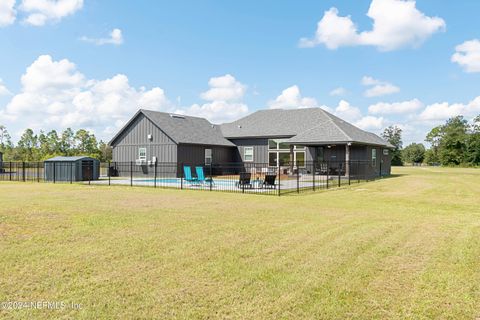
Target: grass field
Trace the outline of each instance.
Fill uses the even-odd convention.
[[[396,177],[340,189],[309,194],[282,197],[142,188],[0,182],[0,301],[63,301],[68,306],[60,310],[0,310],[0,318],[27,319],[43,318],[108,319],[174,318],[185,319],[225,318],[238,319],[373,319],[429,318],[472,319],[480,317],[480,169],[395,168]],[[81,304],[81,309],[68,307],[72,303]]]

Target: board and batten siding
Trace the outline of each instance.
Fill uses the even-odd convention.
[[[178,147],[178,155],[177,157],[179,164],[185,164],[197,166],[198,165],[205,165],[205,149],[212,149],[212,164],[219,164],[232,163],[234,155],[235,147],[229,147],[206,145],[201,145],[179,144]]]
[[[237,151],[234,156],[234,162],[244,162],[244,147],[253,147],[253,163],[268,163],[268,138],[249,138],[247,139],[231,139],[229,140],[237,146]]]
[[[112,144],[113,149],[112,156],[114,162],[130,162],[138,159],[139,148],[145,147],[147,151],[147,161],[152,159],[152,157],[157,157],[157,161],[160,163],[173,163],[177,162],[177,144],[172,140],[161,130],[142,114],[139,114]],[[152,140],[147,139],[150,133],[152,136]]]

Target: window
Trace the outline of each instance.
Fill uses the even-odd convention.
[[[146,161],[147,155],[146,148],[139,148],[138,153],[138,160]]]
[[[383,149],[383,155],[388,156],[389,154],[389,150],[387,149]]]
[[[290,164],[290,144],[285,143],[285,139],[272,139],[268,140],[269,152],[269,166],[285,166]],[[293,146],[294,152],[293,154],[294,158],[293,160],[296,165],[300,167],[305,167],[305,153],[306,147],[304,146]]]
[[[244,161],[252,162],[253,160],[254,152],[253,147],[244,147]]]
[[[377,159],[377,151],[376,149],[372,149],[372,166],[375,167],[376,167]]]
[[[205,163],[206,165],[210,165],[212,162],[212,149],[205,149]]]

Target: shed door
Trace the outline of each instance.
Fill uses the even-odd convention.
[[[93,180],[93,161],[91,160],[87,160],[89,161],[82,161],[82,177],[83,181],[86,181]]]

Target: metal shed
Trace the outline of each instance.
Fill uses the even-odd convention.
[[[90,157],[84,156],[66,157],[60,156],[49,159],[44,162],[45,181],[81,181],[98,180],[100,173],[100,161]]]

